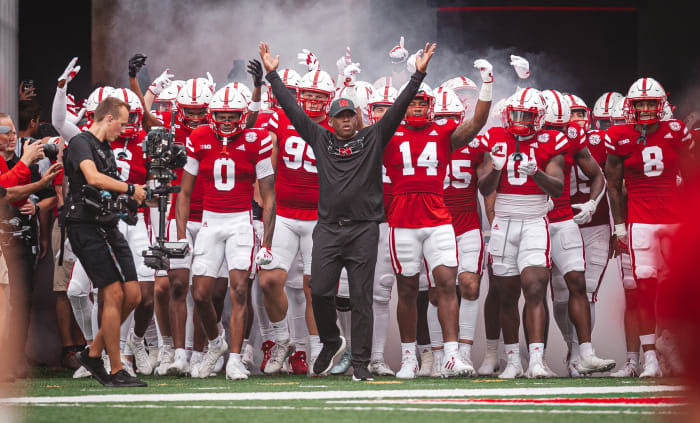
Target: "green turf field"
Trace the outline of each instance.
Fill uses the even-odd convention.
[[[317,421],[338,423],[345,422],[432,422],[436,417],[441,423],[449,421],[468,421],[567,422],[650,422],[681,412],[684,401],[682,389],[672,380],[642,381],[638,379],[613,379],[601,378],[504,381],[484,378],[464,379],[421,379],[410,381],[400,381],[394,378],[379,378],[369,383],[353,382],[349,376],[321,378],[256,376],[246,381],[226,381],[223,376],[201,380],[160,377],[145,377],[149,387],[125,389],[104,388],[91,379],[73,380],[68,372],[48,371],[26,382],[23,390],[17,385],[5,385],[5,391],[10,397],[0,401],[14,403],[17,416],[30,422],[91,421],[97,422],[186,421],[310,422]]]

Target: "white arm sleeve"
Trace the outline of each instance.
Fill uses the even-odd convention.
[[[187,157],[187,162],[184,168],[184,170],[191,174],[196,176],[198,174],[199,162],[198,160],[190,156]]]
[[[81,132],[77,126],[67,121],[66,116],[67,105],[66,102],[66,85],[62,88],[57,87],[52,107],[52,124],[59,133],[63,139],[67,142],[73,137]]]
[[[272,158],[268,157],[256,163],[256,175],[258,180],[262,179],[273,174],[274,174],[274,170],[272,166],[271,159]]]

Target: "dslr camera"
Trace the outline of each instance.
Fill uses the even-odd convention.
[[[110,220],[111,215],[115,215],[120,219],[132,226],[136,224],[138,220],[138,202],[124,194],[114,196],[110,191],[102,190],[90,185],[84,185],[82,189],[83,200],[86,206],[87,206],[98,214],[98,220]]]
[[[58,156],[58,146],[54,144],[43,144],[43,150],[45,157],[49,158],[52,161],[56,161]],[[29,142],[29,144],[33,144],[41,141],[38,139],[34,139]]]

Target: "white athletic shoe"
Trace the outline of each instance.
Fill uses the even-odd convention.
[[[226,366],[226,380],[244,380],[248,379],[248,375],[246,373],[247,370],[244,365],[240,359],[233,358],[229,358],[228,362]]]
[[[531,355],[527,372],[526,373],[526,377],[530,379],[539,379],[548,378],[549,374],[545,368],[542,358],[537,356]]]
[[[374,375],[381,376],[395,376],[395,372],[383,361],[370,361],[368,366],[368,370]]]
[[[543,359],[542,363],[544,368],[547,373],[547,377],[550,378],[555,378],[559,377],[548,365],[546,359]]]
[[[441,369],[444,356],[444,350],[433,350],[433,368],[430,376],[434,378],[441,378]]]
[[[253,346],[249,344],[246,344],[242,352],[241,356],[241,360],[247,370],[250,370],[254,365],[254,355]]]
[[[175,351],[174,360],[167,369],[167,374],[171,376],[176,376],[180,377],[184,376],[189,373],[189,368],[186,351],[179,349]]]
[[[594,355],[586,357],[581,357],[575,365],[578,372],[583,375],[588,375],[593,373],[606,372],[614,368],[616,364],[614,360],[610,359],[602,359]]]
[[[443,360],[441,365],[440,374],[442,378],[446,378],[462,376],[471,376],[474,372],[474,368],[464,363],[460,357],[459,353],[446,355]]]
[[[567,370],[570,378],[579,378],[583,376],[583,375],[579,373],[576,367],[579,359],[573,359],[575,360],[571,360],[567,361]]]
[[[132,327],[126,339],[126,344],[133,353],[137,371],[142,374],[149,375],[153,373],[153,368],[151,367],[151,363],[148,352],[143,341],[143,337],[140,341],[136,339],[137,338]]]
[[[500,369],[499,363],[499,359],[497,353],[491,354],[487,353],[484,358],[481,365],[477,371],[479,375],[484,376],[492,376],[496,374]]]
[[[213,371],[209,374],[210,377],[214,377],[224,369],[225,361],[224,355],[223,355],[219,357],[219,358],[216,362]]]
[[[91,376],[91,373],[83,366],[81,366],[73,373],[72,378],[75,379],[87,378]]]
[[[199,353],[195,354],[193,351],[193,353],[190,360],[189,369],[190,377],[195,378],[199,378],[199,366],[203,357],[203,353]]]
[[[641,378],[655,378],[662,377],[662,373],[657,360],[656,355],[645,353],[643,369],[639,376]]]
[[[404,355],[402,358],[402,362],[400,370],[396,373],[396,377],[400,379],[415,379],[417,373],[419,369],[418,361],[414,355]]]
[[[148,352],[151,365],[152,369],[157,369],[160,363],[160,348],[156,347],[152,347],[154,348],[149,348]]]
[[[123,369],[132,377],[136,377],[136,374],[133,367],[133,364],[125,355],[121,354],[121,361]]]
[[[434,357],[433,351],[429,350],[421,353],[420,358],[420,368],[418,372],[417,376],[422,377],[431,377],[433,370],[433,363],[435,362]]]
[[[159,358],[159,366],[155,369],[155,374],[159,376],[164,376],[168,374],[169,367],[173,364],[175,356],[175,352],[173,348],[169,346],[164,346],[160,349]]]
[[[620,369],[610,374],[610,377],[619,378],[633,378],[638,377],[638,363],[627,360],[624,366]]]
[[[214,347],[211,341],[209,343],[209,347],[203,358],[198,370],[198,378],[208,378],[214,370],[220,357],[228,351],[228,345],[221,335],[218,336],[218,346]]]
[[[290,355],[289,344],[290,344],[289,340],[280,342],[276,341],[270,352],[270,357],[267,362],[264,369],[264,374],[276,374],[280,372],[285,362]],[[228,365],[227,370],[228,372]]]
[[[512,359],[508,361],[506,366],[502,373],[498,375],[498,378],[503,379],[512,379],[519,378],[524,376],[522,365],[518,356],[517,359]]]

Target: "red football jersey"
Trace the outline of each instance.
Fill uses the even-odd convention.
[[[570,188],[571,204],[579,204],[587,202],[590,198],[591,182],[577,165],[571,168],[570,179]],[[591,155],[601,168],[604,169],[607,156],[607,151],[605,144],[611,142],[606,131],[594,129],[589,131],[585,141],[585,145],[588,149]],[[589,227],[610,224],[609,207],[607,195],[603,195],[590,223],[583,225],[579,227]],[[566,183],[564,189],[568,189]],[[575,214],[579,210],[574,210]]]
[[[390,226],[410,228],[432,227],[451,223],[451,218],[443,197],[443,184],[446,174],[446,169],[451,157],[451,136],[458,124],[452,119],[440,119],[420,129],[413,129],[401,124],[384,150],[383,161],[392,184],[393,198],[388,219]]]
[[[525,195],[546,195],[535,182],[533,178],[519,173],[518,168],[520,161],[513,160],[513,154],[516,150],[516,138],[502,127],[493,127],[484,136],[488,145],[488,151],[491,151],[496,144],[501,144],[506,146],[508,157],[505,168],[501,173],[501,179],[497,188],[498,193]],[[544,169],[551,158],[557,155],[566,153],[569,148],[567,137],[562,132],[551,130],[541,130],[529,139],[520,141],[520,153],[529,157],[535,156],[539,169]]]
[[[640,140],[641,133],[635,130],[633,125],[616,125],[607,130],[610,141],[608,154],[618,156],[624,161],[624,179],[628,194],[626,223],[670,224],[679,222],[679,210],[674,205],[679,193],[676,178],[680,173],[680,156],[688,153],[691,143],[691,135],[683,123],[677,120],[661,121],[657,130],[646,134],[646,142]]]
[[[202,218],[203,204],[203,190],[202,181],[196,180],[191,194],[190,203],[190,214],[188,220],[195,222],[201,222]],[[173,127],[175,132],[174,139],[174,143],[185,145],[188,151],[191,147],[191,144],[188,138],[193,130],[188,127],[174,122]],[[172,202],[169,215],[169,219],[175,219],[177,193],[172,193]],[[181,183],[183,169],[178,169],[175,171],[177,178],[171,183],[174,185],[180,185]]]
[[[481,228],[478,212],[476,168],[483,162],[485,151],[478,136],[466,146],[452,152],[451,160],[444,181],[444,201],[451,215],[454,229],[457,236],[474,229]]]
[[[553,209],[549,212],[547,216],[550,222],[554,223],[572,219],[574,215],[572,211],[571,204],[570,184],[572,179],[571,174],[577,167],[575,163],[574,155],[587,146],[585,145],[586,133],[584,129],[573,125],[568,128],[566,136],[570,147],[564,156],[564,188],[560,196],[552,199],[554,204]]]
[[[286,218],[304,220],[316,220],[317,216],[319,191],[316,161],[312,148],[302,139],[283,111],[279,110],[268,120],[268,129],[276,135],[278,148],[276,181],[275,185],[277,214]],[[318,124],[331,131],[327,118]]]
[[[245,129],[226,144],[219,140],[209,126],[201,126],[193,131],[189,138],[193,149],[188,149],[188,164],[184,169],[203,180],[204,210],[220,213],[227,213],[251,210],[254,189],[253,186],[256,180],[274,174],[270,162],[272,146],[271,137],[267,131],[262,129]]]
[[[133,138],[127,139],[121,137],[110,143],[110,145],[113,150],[117,165],[120,179],[131,184],[145,184],[146,178],[146,162],[143,156],[142,143],[146,136],[145,130],[141,130]]]
[[[271,110],[263,110],[259,111],[254,127],[259,128],[266,129],[276,134],[276,130],[278,126],[275,110],[269,109]]]

